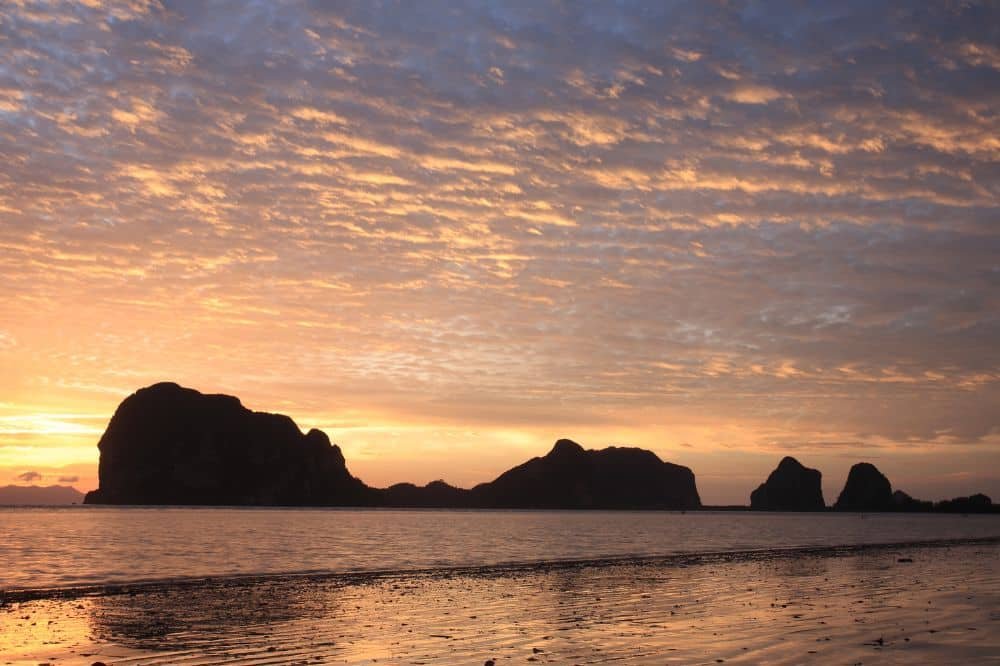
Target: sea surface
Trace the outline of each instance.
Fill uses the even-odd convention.
[[[49,590],[209,577],[323,573],[387,572],[600,559],[896,543],[1000,537],[1000,515],[893,514],[815,514],[736,512],[619,512],[243,508],[198,508],[82,507],[0,508],[0,591]]]

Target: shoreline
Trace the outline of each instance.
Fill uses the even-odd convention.
[[[779,560],[806,557],[839,557],[916,548],[927,549],[963,546],[1000,545],[1000,536],[932,539],[873,543],[866,543],[686,552],[657,555],[631,555],[498,563],[486,565],[450,566],[403,569],[385,569],[217,575],[112,582],[101,584],[34,589],[26,588],[0,589],[0,611],[11,604],[40,600],[70,600],[78,598],[161,592],[176,589],[226,589],[267,584],[298,583],[331,583],[360,584],[396,577],[429,578],[460,576],[483,577],[615,566],[654,567],[681,567],[697,565]]]
[[[537,512],[595,513],[653,513],[676,514],[699,513],[749,513],[763,515],[774,514],[815,515],[906,515],[961,516],[1000,515],[1000,504],[992,504],[989,509],[967,510],[936,507],[920,509],[870,510],[865,511],[837,509],[831,506],[815,510],[790,510],[756,509],[746,505],[706,505],[688,508],[636,507],[492,507],[433,505],[312,505],[194,504],[124,504],[79,502],[68,504],[0,504],[0,509],[91,510],[202,510],[209,509],[232,510],[273,510],[331,511],[416,512],[450,511],[469,513],[512,512],[532,513]]]
[[[0,663],[20,665],[161,664],[425,664],[484,663],[491,658],[497,666],[529,662],[569,664],[637,663],[974,663],[1000,658],[1000,539],[929,545],[897,544],[839,548],[781,550],[768,557],[685,556],[672,562],[652,561],[414,575],[410,572],[337,578],[269,580],[237,585],[168,586],[73,598],[24,600],[0,608]]]

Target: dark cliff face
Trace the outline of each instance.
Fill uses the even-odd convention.
[[[845,485],[833,509],[844,511],[887,511],[893,509],[893,494],[890,482],[875,466],[869,463],[858,463],[851,468]]]
[[[821,474],[818,470],[805,467],[792,457],[785,457],[764,483],[751,493],[751,508],[758,510],[787,511],[821,511],[826,508],[822,493]]]
[[[661,461],[654,453],[640,449],[612,447],[601,450],[585,450],[578,444],[569,440],[559,440],[546,456],[530,460],[506,472],[492,482],[477,486],[470,491],[472,505],[511,508],[606,508],[610,509],[643,508],[687,509],[701,507],[693,473],[688,468]]]
[[[365,504],[373,502],[371,489],[349,474],[341,451],[318,429],[304,435],[288,416],[249,411],[237,398],[223,395],[207,395],[166,382],[140,390],[121,403],[100,441],[99,489],[87,495],[86,503],[229,505],[304,505]]]

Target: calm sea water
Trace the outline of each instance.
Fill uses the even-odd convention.
[[[1000,536],[1000,516],[911,515],[901,514],[794,514],[734,512],[607,512],[210,508],[148,508],[62,507],[58,508],[0,508],[0,589],[45,589],[204,576],[404,570],[598,558],[899,542]]]

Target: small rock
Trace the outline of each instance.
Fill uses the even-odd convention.
[[[907,557],[901,557],[897,559],[897,563],[912,563],[914,559]]]

